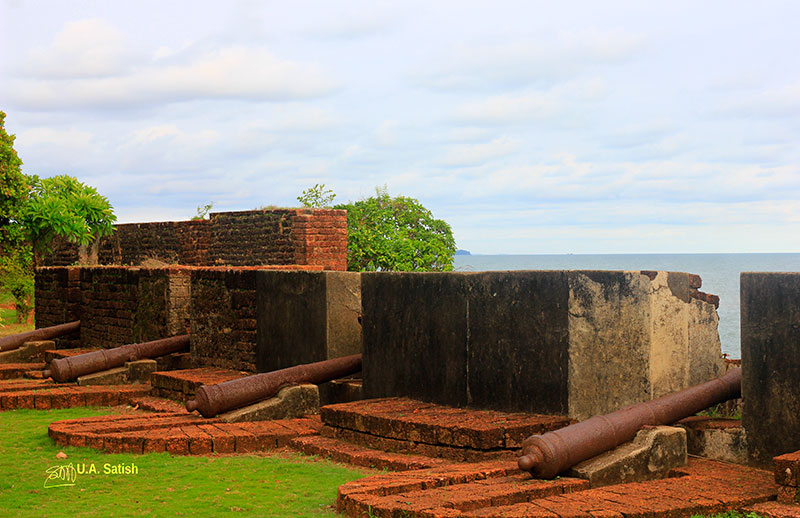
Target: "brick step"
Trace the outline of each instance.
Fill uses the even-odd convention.
[[[752,512],[764,517],[771,518],[800,518],[800,505],[796,504],[783,503],[779,502],[763,502],[742,509],[743,512],[748,513]]]
[[[323,423],[331,427],[345,429],[380,437],[427,444],[484,451],[492,451],[500,449],[511,450],[520,448],[524,439],[529,436],[561,428],[572,422],[565,416],[540,415],[454,408],[405,398],[384,398],[358,401],[325,406],[320,410]]]
[[[249,373],[216,368],[199,368],[195,369],[188,369],[168,371],[159,371],[151,374],[150,379],[153,389],[151,396],[172,399],[178,401],[184,401],[194,396],[197,388],[201,385],[212,385],[247,376]]]
[[[45,363],[9,363],[7,364],[0,364],[0,380],[8,380],[12,379],[23,378],[26,372],[34,370],[41,370],[45,368]]]
[[[144,396],[131,399],[130,405],[141,410],[163,413],[188,413],[183,405],[173,400],[164,398],[149,396]]]
[[[674,471],[674,478],[589,489],[588,481],[566,478],[538,480],[520,472],[513,463],[447,465],[430,470],[410,471],[369,477],[340,486],[337,504],[338,511],[354,518],[366,514],[377,517],[444,518],[461,516],[482,517],[529,517],[554,518],[608,516],[630,516],[667,517],[717,513],[763,502],[775,497],[776,487],[771,473],[741,466],[693,458],[687,466]],[[463,470],[469,466],[474,466],[468,473]]]
[[[445,460],[417,455],[410,455],[381,451],[322,436],[316,435],[294,439],[290,443],[290,447],[307,455],[314,455],[330,459],[334,461],[365,467],[398,471],[414,470],[426,468],[449,463]]]
[[[72,386],[75,384],[57,384],[48,378],[49,379],[40,379],[18,378],[19,379],[4,380],[0,382],[0,394],[23,390],[37,390],[45,388],[53,388],[61,386]]]
[[[451,462],[480,462],[492,460],[515,460],[519,457],[520,449],[474,450],[476,449],[429,444],[417,442],[376,436],[368,433],[364,433],[342,428],[336,428],[324,424],[320,433],[325,437],[339,440],[376,450],[445,459]]]
[[[7,391],[3,391],[0,383],[0,410],[29,409],[48,409],[90,406],[112,406],[129,404],[132,398],[149,394],[151,387],[145,384],[141,385],[109,385],[83,386],[42,383],[35,388],[27,389],[16,386]]]
[[[206,419],[192,414],[155,414],[146,416],[105,416],[54,422],[49,425],[48,433],[55,442],[62,445],[89,447],[112,453],[139,453],[166,452],[178,455],[201,455],[215,453],[246,453],[270,450],[287,446],[290,440],[300,436],[316,434],[321,424],[316,416],[293,419],[255,422],[227,423],[214,419]]]
[[[43,374],[43,370],[28,370],[30,371],[26,371],[23,375],[23,378],[28,379],[38,380],[42,380],[46,379]]]

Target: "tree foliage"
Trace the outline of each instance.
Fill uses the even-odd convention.
[[[415,199],[401,196],[391,198],[385,188],[377,188],[375,196],[346,204],[339,204],[335,208],[348,210],[348,269],[352,271],[449,271],[453,269],[453,259],[456,247],[451,228],[445,221],[434,218],[431,212]]]
[[[22,212],[22,222],[34,245],[35,252],[42,253],[48,251],[54,239],[58,237],[82,247],[98,242],[101,237],[111,234],[114,230],[113,224],[117,219],[107,198],[99,194],[95,188],[85,185],[73,177],[66,175],[36,180],[33,184],[29,198]]]
[[[12,249],[22,246],[25,237],[21,226],[16,224],[20,218],[20,213],[26,201],[30,187],[31,179],[22,173],[21,168],[22,162],[13,147],[15,136],[7,134],[4,124],[6,114],[0,110],[0,254],[5,255],[10,254]]]

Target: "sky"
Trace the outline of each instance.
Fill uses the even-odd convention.
[[[799,1],[604,1],[289,1],[44,1],[0,0],[0,106],[26,173],[42,176],[72,174],[109,198],[121,223],[188,219],[210,201],[214,211],[247,210],[270,205],[295,206],[303,190],[320,183],[337,193],[336,202],[357,201],[385,185],[391,195],[412,196],[452,226],[458,247],[484,254],[800,252],[800,5]]]

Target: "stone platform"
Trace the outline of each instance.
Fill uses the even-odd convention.
[[[114,385],[80,386],[73,384],[56,384],[48,380],[32,379],[16,379],[0,382],[0,410],[29,409],[47,409],[89,406],[113,406],[123,404],[129,404],[132,398],[149,394],[151,386],[146,384],[136,385]]]
[[[247,376],[247,373],[219,368],[208,367],[202,368],[155,372],[151,374],[150,378],[153,389],[151,395],[171,399],[178,401],[185,401],[193,397],[199,385],[212,385]]]
[[[0,364],[0,380],[8,380],[25,377],[27,373],[38,370],[40,371],[45,368],[45,363],[9,363],[5,364]]]
[[[405,398],[382,398],[325,406],[320,411],[323,424],[321,434],[326,437],[360,445],[373,449],[450,459],[462,462],[472,462],[500,458],[515,459],[523,440],[533,434],[539,434],[569,425],[571,421],[565,417],[454,408]]]
[[[505,462],[447,465],[425,470],[409,471],[378,475],[340,485],[337,501],[337,511],[353,518],[367,515],[384,518],[398,516],[410,518],[501,517],[579,518],[606,517],[672,517],[723,512],[730,509],[738,509],[775,498],[777,487],[770,472],[729,464],[693,458],[687,466],[673,471],[673,478],[590,489],[587,481],[563,477],[552,480],[537,480],[518,470],[515,463]]]
[[[184,413],[159,413],[147,415],[113,415],[52,422],[49,427],[49,435],[56,443],[67,446],[88,447],[111,453],[140,453],[167,452],[176,455],[199,455],[215,453],[246,453],[270,450],[286,446],[290,440],[300,436],[316,434],[321,426],[319,419],[314,416],[303,418],[260,422],[226,423],[219,419],[208,419]]]

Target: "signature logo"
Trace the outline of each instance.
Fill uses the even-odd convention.
[[[60,487],[75,486],[77,478],[77,471],[73,464],[71,463],[67,465],[63,465],[51,466],[46,470],[47,476],[44,483],[44,488],[51,488]]]

